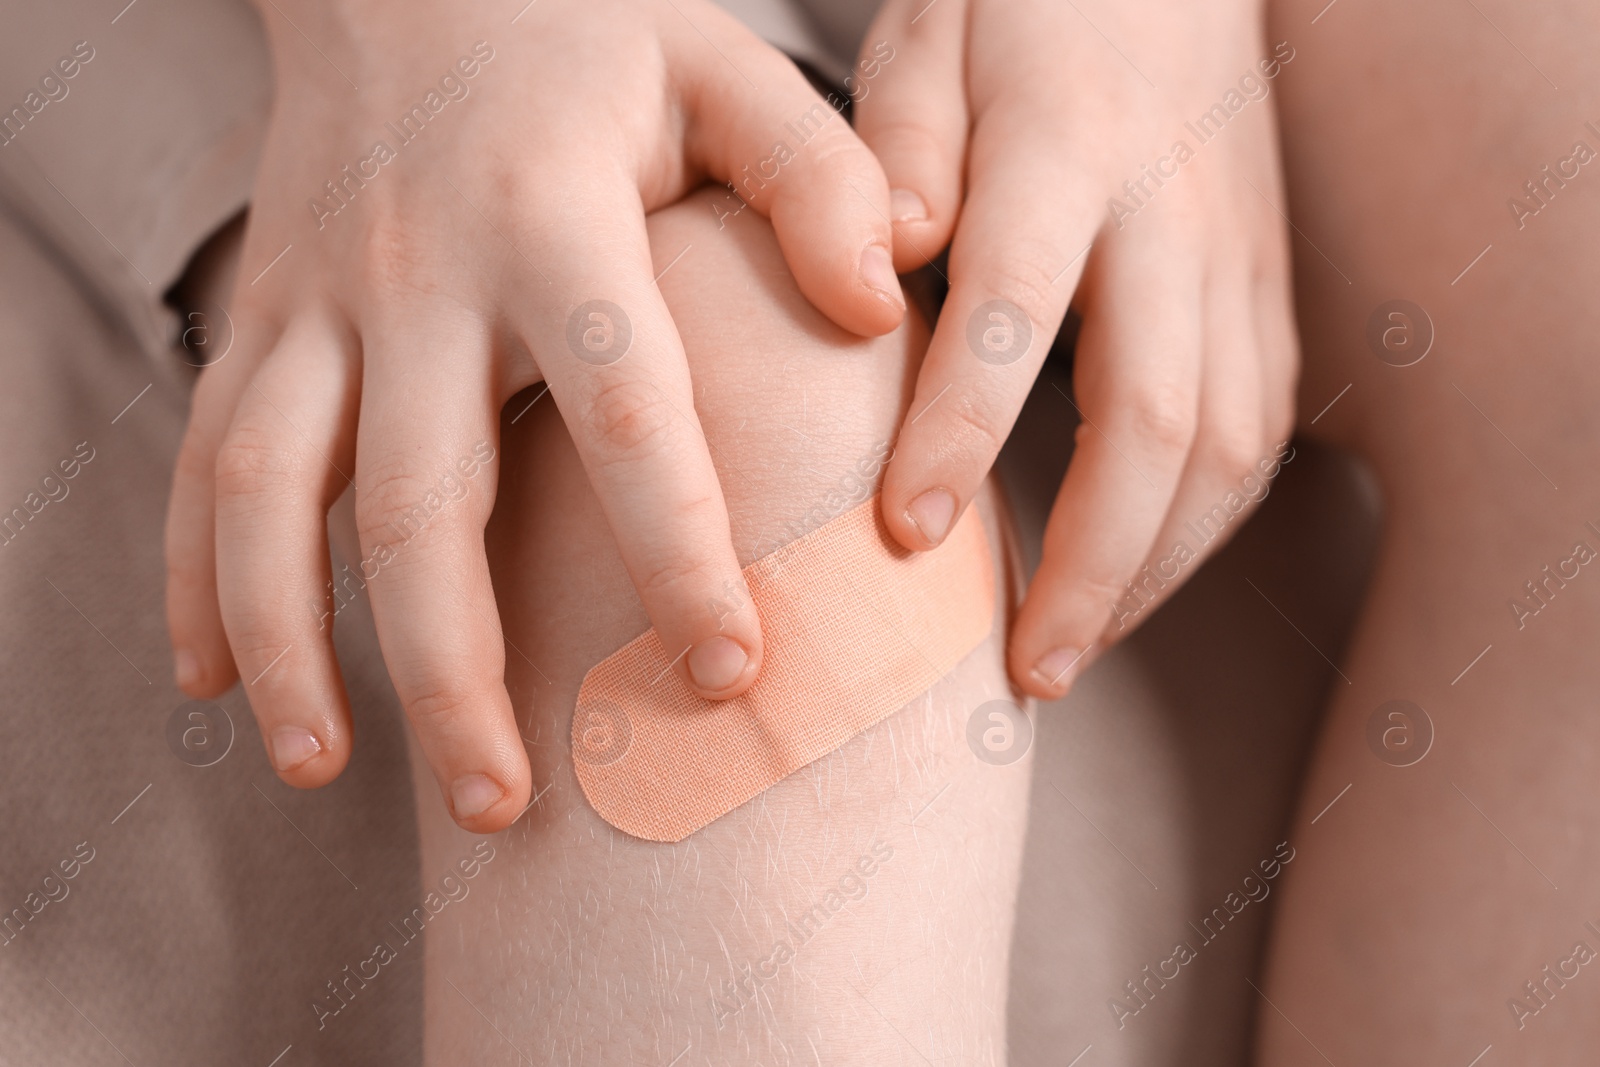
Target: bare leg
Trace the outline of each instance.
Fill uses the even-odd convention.
[[[504,426],[501,497],[489,536],[513,684],[541,798],[512,830],[489,840],[495,855],[429,928],[426,1047],[429,1063],[811,1063],[842,1064],[1003,1063],[1007,961],[1028,783],[1027,762],[998,767],[978,762],[965,741],[967,718],[982,702],[1009,696],[998,639],[983,645],[931,692],[849,744],[677,845],[641,843],[603,824],[587,805],[572,775],[568,739],[576,690],[586,670],[647,626],[565,432],[546,401],[513,422]],[[719,464],[745,561],[792,537],[783,527],[829,496],[856,461],[879,452],[909,399],[908,371],[926,336],[913,329],[874,342],[849,339],[821,320],[796,291],[765,223],[746,211],[720,231],[708,197],[697,197],[652,219],[654,251],[661,265],[684,253],[661,283],[695,365],[698,410]],[[432,801],[422,801],[424,883],[438,878],[475,847]],[[785,924],[835,891],[847,900],[814,936],[798,940]],[[999,511],[991,499],[984,509],[997,539]]]
[[[593,547],[601,522],[559,425],[537,405],[507,429],[503,497],[493,534],[512,667],[545,797],[514,832],[492,841],[497,856],[430,930],[430,1058],[446,1064],[464,1056],[559,1058],[582,1046],[598,1056],[671,1059],[691,1048],[697,1061],[827,1062],[1001,1062],[1004,1025],[1018,1042],[1013,1063],[1056,1063],[1067,1044],[1096,1042],[1101,1063],[1237,1063],[1249,1016],[1248,985],[1265,922],[1258,905],[1137,1019],[1117,1019],[1108,1003],[1227,893],[1279,840],[1308,731],[1331,670],[1243,579],[1260,582],[1325,645],[1336,646],[1360,581],[1362,490],[1327,456],[1307,455],[1248,538],[1081,686],[1074,699],[1039,716],[1038,758],[1049,772],[1034,783],[1028,885],[1008,1013],[1005,960],[1027,765],[993,768],[974,761],[961,735],[976,705],[1007,692],[993,648],[971,659],[928,698],[680,846],[642,845],[598,823],[577,792],[564,756],[574,694],[584,669],[645,625],[616,560]],[[874,450],[894,423],[921,336],[852,344],[820,324],[793,291],[763,229],[718,232],[698,202],[654,220],[660,260],[692,248],[663,283],[696,360],[700,414],[717,449],[746,558],[771,549],[774,529],[828,494],[842,469]],[[876,843],[896,850],[859,900],[773,980],[739,992],[743,969],[770,957],[786,917],[805,910]],[[1063,402],[1046,386],[1020,437],[1011,479],[1031,528],[1059,475]],[[425,882],[435,881],[472,848],[425,799]],[[1294,582],[1295,551],[1262,552],[1265,545],[1318,546],[1318,529],[1355,526],[1355,540],[1322,549],[1320,581]],[[758,289],[731,312],[715,295],[752,276]],[[770,319],[758,337],[742,326],[770,302]]]
[[[1020,1067],[1062,1067],[1091,1045],[1078,1067],[1233,1067],[1245,1061],[1251,1041],[1259,960],[1280,883],[1260,876],[1286,836],[1306,759],[1331,686],[1343,684],[1317,648],[1337,657],[1357,610],[1375,531],[1370,484],[1346,457],[1326,448],[1300,446],[1255,519],[1138,632],[1088,673],[1065,701],[1041,708],[1009,1004],[1012,1062]],[[1052,471],[1034,459],[1059,446],[1060,425],[1029,411],[1012,442],[1024,460],[1008,469],[1022,530],[1037,529]],[[1030,403],[1067,407],[1060,396],[1046,387]],[[1180,965],[1169,963],[1179,942],[1192,946],[1195,958]]]
[[[1261,1009],[1260,1054],[1265,1064],[1470,1064],[1535,1063],[1593,1063],[1600,1044],[1597,968],[1570,961],[1599,951],[1600,853],[1588,846],[1600,829],[1592,765],[1600,730],[1592,705],[1599,678],[1600,580],[1581,562],[1600,547],[1600,476],[1596,472],[1595,282],[1600,276],[1600,177],[1572,161],[1578,140],[1594,158],[1600,89],[1592,54],[1600,38],[1600,9],[1566,0],[1526,10],[1496,3],[1338,4],[1310,26],[1319,3],[1275,4],[1276,37],[1294,40],[1300,56],[1281,80],[1291,197],[1303,239],[1297,246],[1307,370],[1301,402],[1308,417],[1350,388],[1315,428],[1367,455],[1381,481],[1389,512],[1377,575],[1320,744],[1292,840],[1300,851],[1288,879]],[[1431,749],[1418,745],[1420,716],[1389,718],[1394,699],[1419,705],[1432,725]],[[1427,310],[1392,319],[1379,306],[1398,297]],[[1365,339],[1376,312],[1378,347]]]

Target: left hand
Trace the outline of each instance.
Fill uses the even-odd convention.
[[[1291,44],[1264,44],[1260,6],[1248,0],[1137,0],[1116,4],[1076,0],[888,0],[863,45],[858,129],[890,177],[897,270],[919,268],[950,241],[950,289],[883,487],[883,516],[894,536],[909,549],[928,549],[941,541],[990,469],[1018,414],[1070,302],[1084,317],[1074,367],[1078,443],[1048,524],[1041,565],[1017,619],[1008,654],[1012,678],[1037,698],[1058,698],[1096,655],[1123,636],[1239,526],[1235,518],[1263,493],[1291,428],[1297,356],[1271,88],[1294,56]],[[1216,509],[1226,516],[1204,542],[1187,528]]]

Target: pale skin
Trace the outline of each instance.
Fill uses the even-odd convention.
[[[1349,382],[1355,388],[1312,428],[1364,454],[1380,475],[1393,509],[1381,560],[1317,759],[1311,766],[1293,839],[1299,851],[1274,892],[1281,907],[1267,973],[1239,995],[1260,1008],[1262,1063],[1469,1061],[1491,1042],[1507,1062],[1574,1062],[1598,1040],[1581,978],[1519,1029],[1505,1002],[1582,938],[1591,865],[1575,842],[1599,819],[1578,759],[1593,731],[1581,699],[1594,688],[1585,666],[1594,633],[1593,603],[1581,579],[1522,631],[1504,603],[1544,566],[1568,555],[1591,511],[1586,340],[1593,332],[1585,288],[1596,275],[1586,237],[1598,222],[1580,180],[1521,232],[1505,213],[1504,198],[1567,151],[1599,99],[1580,48],[1597,37],[1592,12],[1563,6],[1519,43],[1565,87],[1560,98],[1475,14],[1426,5],[1403,15],[1343,3],[1310,28],[1311,9],[1276,10],[1271,39],[1315,36],[1273,91],[1287,106],[1290,187],[1299,226],[1317,243],[1296,248],[1311,369],[1299,403],[1306,424]],[[1403,371],[1378,363],[1362,337],[1371,309],[1398,292],[1434,309],[1442,345],[1423,363]],[[1363,733],[1377,703],[1406,695],[1434,712],[1438,746],[1422,764],[1399,770],[1377,761]],[[552,1031],[548,1003],[528,1005],[491,980],[483,990],[460,988],[536,1057]],[[517,1057],[442,979],[434,977],[439,1031]],[[1467,158],[1509,157],[1504,173],[1464,182],[1443,202],[1436,163],[1447,148]],[[508,983],[533,965],[495,941],[469,962]],[[424,880],[458,857],[441,808],[433,810]],[[522,899],[530,946],[552,936],[545,922],[577,902]],[[1104,946],[1110,986],[1129,976],[1123,960],[1153,960],[1127,943]],[[1526,350],[1530,322],[1538,328],[1537,373],[1507,357]],[[1453,75],[1490,90],[1469,110],[1455,93]],[[580,875],[603,867],[591,841],[570,856]],[[538,878],[550,855],[529,850],[515,879]],[[875,823],[847,805],[840,812],[841,836]],[[1405,42],[1438,41],[1439,26],[1452,31],[1423,63]],[[750,897],[781,910],[786,899],[773,880]],[[646,620],[639,608],[607,635],[625,639]],[[1449,281],[1489,242],[1496,248],[1454,287]],[[730,908],[719,900],[701,920],[720,929]],[[649,1005],[642,1017],[660,1035],[671,1025]],[[789,1018],[801,1033],[815,1004],[801,1004]],[[1450,682],[1491,641],[1495,648],[1456,684]],[[567,665],[575,673],[611,648],[597,637],[587,662]],[[551,840],[536,807],[528,838]],[[1178,1040],[1156,1053],[1194,1063]],[[988,1035],[981,1022],[955,1026],[965,1037]],[[993,985],[977,985],[974,1001],[993,1005]],[[990,796],[994,819],[1021,818]],[[1349,782],[1353,790],[1325,815],[1322,808]],[[635,947],[598,946],[617,962]],[[575,617],[595,610],[586,597],[573,604]],[[588,535],[604,528],[591,503]],[[725,484],[736,527],[739,495]],[[891,772],[862,751],[874,776]],[[529,673],[512,651],[508,670]],[[807,890],[833,878],[799,879]],[[589,492],[574,474],[573,498]]]
[[[1299,819],[1284,835],[1298,850],[1274,888],[1278,919],[1267,974],[1253,977],[1265,998],[1237,977],[1241,1008],[1261,1020],[1261,1063],[1415,1062],[1445,1056],[1466,1063],[1490,1045],[1509,1062],[1584,1062],[1599,1038],[1582,981],[1570,983],[1520,1029],[1506,1003],[1547,965],[1560,968],[1584,933],[1589,865],[1568,834],[1597,819],[1577,753],[1590,743],[1591,717],[1582,710],[1594,616],[1581,580],[1520,631],[1506,602],[1545,564],[1569,556],[1596,499],[1585,462],[1589,323],[1582,289],[1595,274],[1585,237],[1598,222],[1579,188],[1567,188],[1521,238],[1503,201],[1544,164],[1566,153],[1597,98],[1575,46],[1564,52],[1559,35],[1538,36],[1538,57],[1579,100],[1551,109],[1544,85],[1488,26],[1463,27],[1456,12],[1428,7],[1397,23],[1393,13],[1352,9],[1349,25],[1330,22],[1342,7],[1325,17],[1326,51],[1306,50],[1279,90],[1309,133],[1288,139],[1302,228],[1355,284],[1349,286],[1309,243],[1298,248],[1313,372],[1300,401],[1307,424],[1351,381],[1356,387],[1314,428],[1370,458],[1393,509],[1365,613],[1355,634],[1320,752],[1308,772]],[[1453,105],[1438,70],[1396,57],[1363,106],[1350,65],[1370,61],[1372,40],[1430,39],[1439,25],[1461,29],[1460,44],[1436,56],[1447,70],[1488,69],[1501,122]],[[1458,211],[1413,212],[1399,161],[1420,161],[1445,142],[1505,153],[1528,164],[1506,169],[1504,182],[1463,183]],[[1399,291],[1435,308],[1454,341],[1404,376],[1377,361],[1362,337],[1370,311]],[[1366,745],[1365,724],[1378,704],[1399,694],[1436,711],[1437,749],[1412,769],[1381,764]],[[1550,333],[1542,357],[1562,360],[1545,375],[1516,372],[1504,360],[1532,321]],[[1409,113],[1449,117],[1435,140],[1414,144],[1414,125],[1372,126],[1401,102]],[[1156,955],[1112,947],[1104,973],[1113,988]],[[1177,1038],[1127,1062],[1194,1062],[1191,1045]],[[1512,307],[1459,289],[1487,266]],[[1596,39],[1591,13],[1562,10],[1573,43]],[[1486,258],[1454,288],[1449,282],[1488,243],[1512,254],[1498,268]],[[1295,616],[1314,641],[1333,653],[1339,637]],[[1464,211],[1484,227],[1482,245],[1455,232]],[[1517,445],[1515,449],[1449,385],[1453,379]],[[1327,548],[1309,541],[1301,565],[1325,566]],[[1296,10],[1281,36],[1304,32],[1312,11]],[[1462,669],[1488,643],[1496,648],[1453,686]],[[1362,210],[1377,210],[1388,225],[1359,225]],[[1553,491],[1517,447],[1562,488]],[[1445,264],[1439,246],[1465,249]],[[1082,849],[1106,847],[1086,831]],[[1353,790],[1323,813],[1347,783]],[[1253,655],[1239,669],[1263,669]],[[1410,181],[1433,173],[1417,164]]]
[[[987,700],[1011,698],[998,631],[932,691],[822,760],[675,846],[637,841],[605,824],[589,808],[573,775],[569,744],[574,698],[586,669],[647,625],[575,451],[553,409],[541,404],[504,432],[500,495],[487,537],[508,649],[508,678],[540,799],[515,828],[491,839],[499,854],[429,932],[427,1060],[437,1064],[540,1062],[667,1063],[689,1046],[695,1062],[921,1063],[923,1055],[992,1064],[1004,1063],[1006,964],[1028,782],[1028,763],[992,767],[973,758],[965,734],[969,714]],[[742,563],[768,551],[865,456],[875,455],[909,401],[912,368],[927,335],[919,321],[871,342],[852,338],[820,315],[795,288],[767,222],[747,212],[718,228],[711,190],[650,218],[651,250],[660,263],[693,248],[660,285],[692,357],[700,414],[727,490],[735,545]],[[420,783],[425,881],[471,851],[472,843]],[[848,901],[824,921],[804,916],[843,880]],[[1003,513],[986,493],[981,506],[998,545]],[[744,964],[770,976],[738,992]],[[739,314],[729,315],[724,295],[740,292]],[[788,922],[816,931],[801,944]]]
[[[1281,69],[1262,37],[1257,6],[1248,2],[1091,4],[889,1],[866,38],[894,42],[898,53],[861,104],[860,131],[883,163],[896,197],[920,202],[923,219],[896,218],[896,264],[909,270],[949,243],[949,294],[920,373],[913,410],[885,484],[884,518],[907,548],[937,543],[995,461],[1069,304],[1083,315],[1074,371],[1074,399],[1085,420],[1046,532],[1043,558],[1010,640],[1007,660],[1016,683],[1037,698],[1058,698],[1096,657],[1132,630],[1112,624],[1107,608],[1144,566],[1168,554],[1185,521],[1217,500],[1289,433],[1297,359],[1289,302],[1285,226],[1272,204],[1281,196],[1270,97],[1214,142],[1202,144],[1184,128],[1249,73],[1257,96]],[[1000,299],[1039,335],[1028,351],[998,365],[975,356],[972,324]],[[1194,158],[1172,156],[1179,138],[1188,141]],[[1166,170],[1168,181],[1148,177],[1152,165]]]
[[[1492,1044],[1481,1063],[1592,1063],[1600,1035],[1593,965],[1565,964],[1580,976],[1531,998],[1524,984],[1559,972],[1579,941],[1600,952],[1593,932],[1600,872],[1592,842],[1600,824],[1590,760],[1600,726],[1593,712],[1600,591],[1587,564],[1563,587],[1550,583],[1538,614],[1520,618],[1511,602],[1540,607],[1526,589],[1573,558],[1577,541],[1598,548],[1594,400],[1600,380],[1593,354],[1600,212],[1589,165],[1539,200],[1524,185],[1573,156],[1575,141],[1600,149],[1588,122],[1600,115],[1600,82],[1591,59],[1600,24],[1593,5],[1558,2],[1523,20],[1507,8],[1429,2],[1402,6],[1340,3],[1309,31],[1310,5],[1275,5],[1275,34],[1308,39],[1283,95],[1286,160],[1297,223],[1351,284],[1305,241],[1296,246],[1307,373],[1300,409],[1309,420],[1349,384],[1351,390],[1312,429],[1360,453],[1376,472],[1390,510],[1377,571],[1331,706],[1292,833],[1302,852],[1286,882],[1263,989],[1277,1007],[1259,1012],[1261,1061],[1269,1065],[1469,1063]],[[1434,328],[1433,349],[1413,367],[1386,366],[1365,343],[1365,330],[1376,307],[1399,296],[1425,308]],[[1377,758],[1365,739],[1368,721],[1386,700],[1416,702],[1433,722],[1433,747],[1415,766],[1393,767]],[[1510,198],[1539,209],[1520,229]],[[1351,791],[1312,826],[1312,820],[1348,783]],[[1442,160],[1495,160],[1480,167],[1442,165]]]
[[[671,202],[704,176],[725,180],[771,221],[801,292],[836,323],[862,336],[893,329],[905,307],[893,269],[918,267],[950,241],[952,297],[936,331],[885,487],[883,510],[894,536],[916,551],[936,546],[987,473],[1070,302],[1084,314],[1075,392],[1092,431],[1067,474],[1034,594],[1025,601],[1007,653],[1012,678],[1028,694],[1055,698],[1126,629],[1109,627],[1110,605],[1143,565],[1162,556],[1181,518],[1228,487],[1286,435],[1296,363],[1269,115],[1197,159],[1128,225],[1106,213],[1106,197],[1170,150],[1173,119],[1211,104],[1215,88],[1268,58],[1251,5],[1227,2],[1204,14],[1163,2],[1092,18],[1145,38],[1140,62],[1163,73],[1159,91],[1082,17],[1042,3],[1023,11],[947,2],[921,19],[908,3],[885,8],[862,62],[876,64],[859,137],[835,119],[786,60],[712,6],[540,4],[509,28],[421,2],[397,11],[349,0],[263,9],[280,86],[243,259],[254,278],[239,290],[240,354],[204,376],[177,474],[169,530],[169,610],[180,686],[208,697],[243,679],[277,770],[291,784],[314,788],[339,774],[352,744],[348,703],[316,604],[330,602],[319,517],[352,486],[368,559],[432,488],[423,471],[467,457],[511,394],[542,379],[570,426],[641,598],[685,682],[712,699],[742,693],[759,671],[763,636],[753,609],[708,616],[703,604],[739,581],[724,496],[696,418],[683,350],[643,255],[643,213]],[[374,605],[387,662],[436,776],[462,825],[485,833],[505,826],[531,795],[527,761],[515,744],[499,649],[466,638],[472,616],[496,612],[478,540],[485,500],[436,519],[452,536],[403,582],[384,583]],[[596,298],[623,309],[638,357],[598,366],[570,350]],[[1035,338],[1012,358],[989,363],[971,351],[966,322],[993,300],[1007,301]],[[430,137],[391,159],[366,145],[438,81]],[[804,143],[776,155],[770,140],[799,123]],[[275,255],[298,244],[304,258],[275,271]],[[461,159],[484,160],[485,174],[464,177]],[[328,194],[308,215],[304,193]]]
[[[438,475],[495,438],[498,413],[511,394],[542,380],[567,419],[640,595],[687,683],[707,697],[741,693],[759,670],[762,631],[752,608],[716,618],[703,605],[739,577],[724,498],[697,420],[683,347],[654,283],[643,218],[709,177],[736,182],[753,210],[770,216],[801,290],[846,330],[876,336],[900,322],[905,304],[889,258],[888,190],[876,160],[787,59],[713,5],[541,3],[513,24],[429,1],[396,8],[355,0],[262,5],[278,83],[234,303],[239,350],[203,374],[175,480],[168,532],[169,610],[178,684],[194,696],[213,696],[242,679],[279,775],[301,788],[326,784],[346,765],[352,741],[349,706],[320,608],[332,608],[323,518],[334,498],[352,489],[367,560],[420,503],[437,513],[426,558],[372,589],[385,660],[443,791],[462,825],[484,833],[506,826],[531,795],[528,763],[515,734],[499,643],[472,637],[471,619],[496,613],[481,541],[493,493],[444,511],[426,504]],[[770,130],[803,126],[804,150],[748,175],[770,152]],[[401,141],[407,115],[424,131]],[[602,319],[583,310],[606,300]]]
[[[1267,911],[1252,907],[1206,955],[1205,971],[1163,991],[1160,1001],[1118,1030],[1105,1001],[1246,870],[1274,851],[1302,749],[1330,670],[1242,580],[1295,570],[1303,553],[1316,552],[1323,581],[1272,594],[1320,646],[1334,648],[1358,587],[1361,553],[1327,532],[1362,504],[1360,491],[1313,454],[1300,454],[1265,514],[1197,582],[1086,678],[1068,703],[1047,705],[1036,718],[1027,848],[1003,1017],[1013,1063],[1050,1062],[1075,1040],[1107,1063],[1238,1062],[1249,1036],[1248,986]],[[807,839],[823,835],[818,795],[849,835],[884,828],[883,844],[900,842],[891,813],[909,805],[920,842],[941,825],[922,809],[921,782],[972,759],[950,733],[965,690],[944,685],[862,741],[704,831],[747,873],[660,884],[632,873],[653,856],[676,860],[693,850],[632,842],[597,822],[576,793],[565,755],[574,677],[645,623],[614,563],[596,573],[588,561],[597,513],[559,429],[541,403],[508,429],[492,565],[507,605],[507,655],[543,790],[529,829],[490,838],[495,857],[427,935],[442,964],[432,970],[432,1055],[447,1063],[462,1049],[515,1059],[476,1011],[483,1008],[531,1054],[534,1035],[561,1048],[593,1044],[613,1009],[641,1022],[649,1041],[694,1032],[713,1043],[733,1036],[814,1030],[813,980],[785,967],[781,1000],[758,1015],[735,995],[731,1017],[714,1004],[722,982],[772,957],[766,922],[800,918],[834,882],[810,873],[837,864],[771,826],[807,824]],[[826,463],[795,465],[784,442],[803,431],[825,445],[836,432],[849,447],[826,446],[845,467],[876,451],[871,424],[890,425],[908,390],[920,331],[859,345],[818,324],[785,280],[770,240],[744,218],[719,234],[713,218],[674,208],[652,221],[658,254],[669,259],[691,242],[683,279],[667,285],[673,311],[697,340],[705,374],[730,376],[757,352],[793,355],[749,369],[706,421],[740,491],[730,497],[743,561],[787,535],[763,516],[794,512],[834,487]],[[555,989],[567,980],[542,961],[554,921],[569,937],[559,951],[591,958],[615,988],[630,988],[641,964],[626,940],[567,899],[573,881],[599,878],[622,914],[636,904],[668,909],[692,952],[673,954],[701,995],[676,1022],[646,998],[592,994],[586,1016],[552,1023],[546,998],[513,994],[531,973]],[[1065,460],[1050,457],[1071,407],[1049,388],[1021,420],[1006,474],[1029,562]],[[475,852],[472,838],[451,831],[419,755],[414,765],[428,851],[420,875],[427,889]],[[967,908],[990,923],[1011,923],[1012,869],[992,869],[977,901],[953,895],[939,922],[915,936],[968,941]],[[870,879],[868,923],[918,907],[949,878],[925,865],[935,851],[896,880]],[[837,989],[840,954],[877,958],[894,949],[865,949],[854,900],[833,934],[808,944],[801,960]],[[1006,793],[980,795],[982,840],[1018,833],[1017,767],[986,768]],[[961,1008],[940,1024],[942,1048],[995,1049],[994,1027]],[[833,1019],[829,1032],[878,1047],[892,1032],[850,992],[846,1024]],[[728,882],[745,891],[739,903],[761,921],[731,931],[745,957],[706,946],[730,931]],[[737,320],[726,317],[727,286],[743,287],[755,262],[765,283]],[[951,1003],[995,1003],[987,969],[962,986]],[[340,508],[343,558],[360,554],[349,509]],[[775,867],[770,877],[748,868],[754,838]],[[932,741],[909,772],[896,752]],[[998,967],[996,942],[978,946],[987,967]],[[932,983],[934,977],[903,964],[893,973]],[[851,964],[842,979],[871,993]],[[362,625],[359,603],[338,623]],[[553,828],[540,813],[558,811],[567,822]],[[569,880],[549,888],[552,867]]]

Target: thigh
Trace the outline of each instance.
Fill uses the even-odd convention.
[[[1134,634],[1094,666],[1063,701],[1040,708],[1028,831],[1019,898],[1009,1011],[1012,1062],[1020,1067],[1059,1067],[1085,1052],[1080,1067],[1237,1066],[1251,1045],[1260,956],[1278,896],[1286,840],[1308,753],[1330,690],[1343,684],[1326,658],[1339,656],[1359,606],[1376,532],[1371,479],[1343,452],[1296,440],[1294,454],[1250,523]],[[1031,399],[1002,459],[1027,553],[1061,475],[1066,400],[1047,383]]]
[[[968,718],[982,703],[1011,696],[1003,668],[1002,626],[932,690],[873,728],[676,845],[644,842],[612,829],[591,810],[574,777],[569,739],[577,688],[588,668],[648,627],[558,414],[535,390],[506,408],[500,495],[488,536],[507,648],[508,676],[533,764],[538,800],[513,829],[479,844],[494,853],[429,929],[427,1055],[432,1063],[543,1061],[603,1063],[1003,1063],[1007,961],[1028,783],[1027,762],[996,767],[977,760],[966,739]],[[720,221],[710,192],[656,215],[649,226],[661,284],[692,359],[697,417],[706,431],[729,503],[736,547],[747,564],[830,512],[864,460],[882,459],[911,395],[911,375],[926,338],[918,323],[876,341],[848,337],[822,319],[795,289],[767,224],[749,211]],[[421,790],[425,882],[472,853],[474,841],[454,829],[425,783]],[[792,927],[821,902],[833,906],[826,924],[802,937]],[[1004,538],[1002,511],[988,495],[980,506],[997,547]]]
[[[1600,631],[1600,581],[1588,574],[1600,485],[1591,457],[1600,437],[1592,403],[1600,372],[1592,356],[1600,262],[1600,172],[1586,162],[1599,150],[1600,83],[1591,56],[1600,39],[1600,12],[1591,4],[1387,4],[1342,0],[1310,24],[1316,5],[1274,4],[1275,36],[1294,40],[1299,57],[1281,80],[1289,189],[1299,231],[1296,262],[1307,367],[1301,408],[1321,432],[1364,453],[1377,474],[1389,508],[1376,576],[1307,783],[1294,839],[1302,854],[1288,880],[1261,1013],[1261,1056],[1267,1064],[1469,1062],[1493,1046],[1487,1062],[1591,1063],[1600,1035],[1587,969],[1571,961],[1600,945],[1590,926],[1600,864],[1583,843],[1600,831],[1590,763],[1600,735],[1591,702],[1600,674],[1592,649]]]

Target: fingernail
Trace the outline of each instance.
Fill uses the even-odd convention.
[[[1063,688],[1069,680],[1068,676],[1073,672],[1083,654],[1082,650],[1068,647],[1061,647],[1048,652],[1038,660],[1033,669],[1035,676],[1048,687],[1052,689]]]
[[[919,222],[928,220],[928,213],[926,203],[917,193],[911,190],[895,188],[891,192],[891,217],[894,222]]]
[[[881,293],[901,308],[905,306],[898,277],[895,272],[890,252],[882,245],[875,242],[868,245],[862,254],[860,266],[862,280],[869,287]]]
[[[740,679],[748,663],[748,655],[741,645],[729,638],[722,636],[714,636],[693,647],[687,658],[688,671],[696,686],[707,692],[719,692],[732,686]]]
[[[199,660],[192,652],[186,649],[178,649],[175,653],[175,681],[180,689],[187,689],[195,685],[200,681],[201,669]]]
[[[293,770],[311,759],[322,751],[322,745],[315,736],[302,728],[293,726],[281,726],[271,733],[271,756],[274,766],[280,773]]]
[[[451,787],[451,804],[456,819],[471,818],[489,810],[503,798],[504,792],[498,784],[486,776],[479,774],[470,774],[458,778]]]
[[[931,547],[937,546],[947,534],[956,510],[956,500],[950,492],[940,487],[926,491],[911,501],[905,512],[906,518],[914,525]]]

